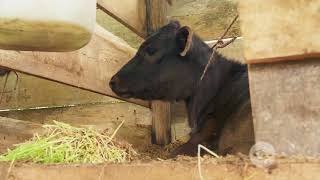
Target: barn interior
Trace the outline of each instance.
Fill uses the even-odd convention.
[[[0,179],[17,179],[21,180],[44,179],[140,179],[277,179],[317,179],[320,175],[320,162],[318,158],[320,145],[317,140],[320,111],[320,89],[319,85],[320,61],[319,11],[320,7],[320,0],[302,1],[296,0],[284,3],[280,0],[274,0],[269,2],[250,0],[243,2],[235,0],[125,0],[121,1],[111,0],[98,0],[97,4],[95,32],[89,44],[76,51],[59,53],[51,52],[0,50],[0,67],[10,70],[0,76],[0,150],[0,154],[33,137],[35,133],[41,132],[43,124],[52,124],[55,120],[79,127],[92,127],[99,131],[114,130],[124,121],[114,138],[129,143],[139,155],[130,162],[121,163],[77,164],[52,164],[46,165],[30,162],[0,162]],[[181,24],[190,26],[203,40],[212,45],[218,40],[232,21],[239,14],[240,19],[235,22],[224,39],[237,37],[235,41],[226,47],[219,50],[224,56],[249,66],[251,101],[254,121],[240,124],[234,123],[227,125],[234,134],[225,134],[226,144],[231,144],[231,150],[217,157],[203,150],[206,155],[197,157],[179,156],[173,159],[168,158],[171,150],[189,140],[190,128],[187,121],[187,113],[183,102],[150,102],[134,99],[123,99],[114,94],[108,86],[108,80],[133,56],[152,28],[159,28],[171,19],[179,20]],[[255,142],[269,142],[277,153],[272,155],[271,161],[254,161],[250,153]],[[250,129],[254,129],[254,137],[249,134]],[[307,10],[297,11],[303,5]],[[155,19],[146,18],[146,13]],[[300,26],[305,24],[304,28],[291,28]],[[284,14],[289,11],[292,15]]]

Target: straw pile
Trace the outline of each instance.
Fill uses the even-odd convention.
[[[9,150],[4,155],[0,156],[0,161],[28,161],[45,164],[52,163],[84,163],[121,162],[128,162],[136,153],[130,146],[124,145],[114,141],[113,138],[123,123],[123,121],[111,136],[109,136],[104,133],[100,133],[92,128],[82,128],[76,127],[60,122],[54,121],[54,125],[45,125],[43,126],[45,130],[43,135],[35,134],[33,138],[27,142],[15,145],[16,146],[13,150]]]

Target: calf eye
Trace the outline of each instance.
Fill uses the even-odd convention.
[[[148,47],[146,50],[147,54],[151,56],[155,54],[156,53],[156,49],[152,47]]]

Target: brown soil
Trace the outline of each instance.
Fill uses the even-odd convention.
[[[154,145],[150,144],[143,147],[140,147],[136,148],[138,153],[138,155],[136,159],[133,160],[144,161],[160,160],[164,160],[168,159],[169,156],[171,151],[183,143],[184,142],[175,142],[165,147],[161,147],[157,145]]]

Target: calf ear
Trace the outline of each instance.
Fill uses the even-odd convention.
[[[183,26],[185,27],[180,28],[177,33],[176,36],[176,40],[180,51],[180,55],[183,56],[185,56],[190,49],[192,45],[192,41],[193,33],[191,29],[187,26]]]
[[[179,21],[175,20],[170,20],[169,25],[175,29],[176,32],[181,26]]]

